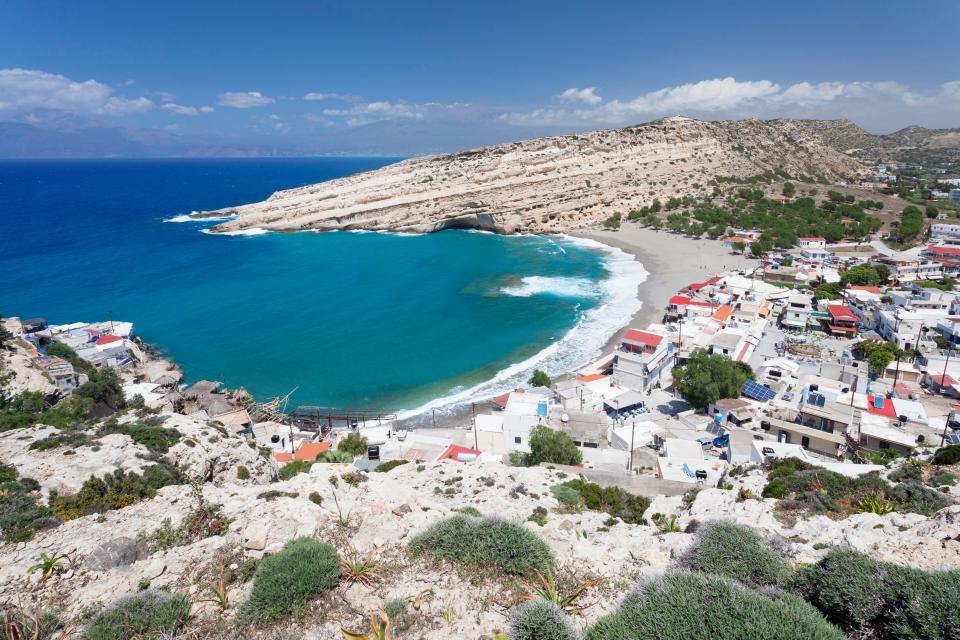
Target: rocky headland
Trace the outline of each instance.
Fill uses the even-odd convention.
[[[463,152],[409,159],[377,170],[275,193],[266,201],[193,214],[196,218],[234,216],[230,220],[212,227],[213,232],[238,232],[255,229],[286,231],[370,230],[425,233],[453,228],[479,229],[503,233],[557,233],[577,229],[610,216],[672,197],[709,195],[718,178],[746,179],[766,173],[801,180],[827,182],[851,178],[866,172],[863,165],[829,145],[819,133],[825,129],[819,121],[787,120],[749,120],[706,122],[678,116],[630,127],[535,139],[486,147]]]

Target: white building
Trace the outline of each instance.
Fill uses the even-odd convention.
[[[789,297],[786,305],[781,312],[780,321],[783,326],[794,329],[805,329],[810,315],[814,311],[813,304],[813,296],[802,294],[794,294]]]
[[[672,383],[671,370],[677,359],[672,343],[659,334],[629,328],[620,344],[614,358],[612,380],[616,384],[642,393],[657,386],[665,387]]]
[[[798,246],[802,249],[824,249],[826,246],[826,239],[822,237],[802,237],[797,240]]]

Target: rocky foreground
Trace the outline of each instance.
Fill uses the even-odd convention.
[[[705,122],[677,116],[626,128],[550,137],[492,146],[459,153],[411,159],[377,170],[304,187],[277,192],[263,202],[200,213],[196,217],[237,216],[212,228],[216,232],[235,232],[253,229],[281,231],[324,230],[377,230],[397,232],[429,232],[452,228],[481,229],[503,233],[526,232],[551,233],[568,231],[669,197],[710,195],[714,179],[728,177],[746,178],[773,171],[782,178],[832,182],[864,173],[863,165],[833,148],[821,136],[819,122],[798,120]]]
[[[483,638],[507,630],[509,602],[516,587],[479,572],[410,555],[407,546],[412,537],[444,518],[465,511],[512,519],[545,539],[562,567],[581,576],[602,576],[605,580],[584,599],[592,605],[575,619],[583,625],[614,609],[641,577],[665,572],[692,542],[691,524],[723,519],[745,524],[778,542],[779,551],[793,563],[813,563],[834,547],[852,548],[887,561],[928,569],[960,567],[960,506],[950,506],[929,517],[916,514],[857,514],[838,521],[818,515],[788,524],[775,511],[777,499],[757,499],[766,481],[760,468],[730,479],[729,489],[704,488],[681,497],[654,498],[645,516],[652,522],[654,513],[677,514],[676,528],[619,523],[599,511],[565,512],[550,488],[573,477],[557,469],[439,462],[403,464],[384,473],[359,473],[348,464],[315,464],[310,470],[278,483],[273,462],[234,436],[184,416],[161,414],[165,426],[175,426],[183,437],[167,455],[200,483],[164,487],[151,499],[103,513],[80,517],[38,532],[30,541],[0,545],[0,603],[26,610],[51,611],[72,622],[71,633],[79,638],[85,618],[122,596],[147,588],[168,588],[191,595],[195,624],[215,629],[227,625],[249,593],[250,581],[232,580],[225,591],[225,611],[211,598],[211,588],[226,571],[236,575],[265,554],[277,552],[291,539],[312,535],[337,547],[343,555],[372,553],[383,565],[382,579],[338,587],[317,611],[304,612],[299,622],[284,621],[251,637],[337,638],[340,624],[361,628],[368,611],[391,599],[424,594],[412,638]],[[91,448],[31,450],[29,445],[49,435],[49,428],[40,426],[0,434],[0,459],[15,466],[20,477],[35,477],[46,490],[76,491],[86,475],[123,467],[137,468],[149,454],[123,434],[110,434]],[[219,506],[220,533],[184,543],[169,535],[203,503]],[[43,553],[65,555],[64,568],[47,579],[28,570]],[[542,525],[527,519],[539,513]]]

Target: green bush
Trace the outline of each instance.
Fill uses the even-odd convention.
[[[574,488],[562,484],[552,486],[550,490],[552,494],[558,501],[564,510],[578,510],[581,506],[581,500],[579,492]]]
[[[350,433],[339,441],[337,448],[338,451],[347,453],[355,457],[361,455],[366,455],[368,443],[366,438],[354,433]]]
[[[320,463],[348,463],[353,461],[355,455],[342,451],[331,450],[329,449],[321,453],[315,458],[315,462]]]
[[[769,548],[758,534],[748,527],[728,522],[716,522],[702,526],[697,532],[695,541],[680,559],[680,566],[697,571],[729,577],[751,587],[755,587],[782,584],[791,574],[790,564]]]
[[[249,471],[246,466],[238,465],[236,469],[236,475],[238,480],[247,480],[251,477]]]
[[[935,486],[954,486],[956,483],[956,478],[953,474],[945,472],[941,472],[931,476],[930,483]]]
[[[834,549],[818,563],[801,569],[792,580],[792,589],[822,611],[826,618],[856,637],[867,637],[921,640],[955,640],[960,637],[960,610],[955,604],[960,601],[960,571],[929,572],[878,561],[852,550]]]
[[[168,449],[179,441],[181,434],[175,429],[146,424],[141,421],[121,424],[112,420],[105,423],[97,432],[101,436],[114,433],[126,434],[135,442],[155,453],[166,453]]]
[[[642,584],[624,600],[617,612],[600,619],[585,635],[589,640],[845,640],[845,636],[825,620],[818,611],[797,597],[787,593],[768,598],[728,578],[677,570]]]
[[[305,460],[294,460],[280,467],[278,474],[281,480],[287,480],[301,473],[309,472],[313,463]]]
[[[146,590],[124,598],[94,617],[86,629],[85,636],[88,640],[129,640],[133,638],[157,638],[172,635],[184,627],[190,616],[191,604],[189,597],[183,594],[174,594],[153,590]]]
[[[52,490],[49,495],[49,507],[59,517],[65,520],[70,520],[86,515],[125,507],[142,500],[154,497],[157,490],[165,486],[184,483],[183,475],[175,468],[164,464],[157,464],[144,468],[142,475],[117,469],[113,474],[107,474],[100,478],[92,475],[75,495],[62,495]]]
[[[578,465],[582,460],[582,455],[579,449],[570,436],[562,431],[553,429],[539,424],[531,430],[529,439],[530,453],[515,451],[510,454],[510,463],[515,466],[535,466],[542,463],[548,463],[570,465]]]
[[[376,467],[375,472],[388,472],[397,467],[409,463],[409,460],[403,459],[395,459],[383,463]]]
[[[931,489],[915,481],[901,482],[887,490],[887,498],[895,503],[895,510],[919,513],[923,515],[931,515],[950,504],[949,499],[939,492]]]
[[[277,619],[303,607],[307,602],[318,597],[339,583],[341,576],[339,558],[334,548],[313,538],[300,538],[289,542],[278,553],[264,557],[257,568],[250,597],[241,607],[240,614],[243,619],[253,622],[265,622]]]
[[[950,445],[937,451],[932,460],[933,464],[940,465],[950,465],[960,463],[960,445]]]
[[[786,497],[789,491],[787,484],[782,478],[775,478],[766,484],[762,492],[762,497],[767,498],[782,499]]]
[[[553,569],[554,557],[546,543],[521,525],[495,518],[479,518],[459,515],[435,524],[411,541],[410,548],[416,554],[431,554],[436,558],[444,558],[458,561],[473,566],[497,568],[508,574],[525,575],[536,569],[544,573]]]
[[[564,485],[576,491],[587,508],[596,511],[601,511],[618,518],[629,524],[646,524],[643,515],[650,505],[650,501],[648,497],[634,495],[616,486],[603,487],[596,483],[587,482],[581,478],[566,481]]]
[[[13,482],[17,480],[18,474],[15,466],[0,463],[0,483]]]
[[[898,512],[912,512],[929,515],[949,504],[943,495],[926,487],[914,480],[906,480],[893,485],[882,479],[877,471],[855,477],[850,477],[805,463],[792,458],[771,463],[768,477],[769,481],[763,492],[764,497],[786,498],[792,494],[794,498],[784,506],[816,513],[834,512],[842,515],[861,512],[871,505],[889,502],[889,507]]]
[[[923,473],[921,468],[914,464],[905,463],[901,465],[896,469],[891,472],[888,476],[889,480],[893,482],[902,482],[910,480],[918,480],[922,479]]]
[[[0,536],[6,542],[22,542],[30,539],[37,530],[58,524],[59,520],[53,517],[53,512],[39,502],[38,484],[30,479],[17,479],[16,470],[12,467],[5,467],[2,471],[2,477],[14,479],[0,482]]]
[[[555,603],[544,600],[530,600],[515,607],[511,612],[508,640],[578,640],[582,637],[567,614]]]

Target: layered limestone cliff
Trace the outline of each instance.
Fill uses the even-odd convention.
[[[754,120],[707,122],[681,117],[671,117],[642,125],[497,145],[459,153],[410,159],[373,171],[277,193],[263,202],[200,213],[196,217],[236,216],[212,229],[218,233],[258,229],[281,231],[324,230],[368,230],[429,232],[452,228],[475,228],[503,233],[526,232],[563,232],[673,196],[703,196],[711,193],[710,181],[717,177],[747,177],[775,170],[796,178],[812,177],[829,181],[856,176],[864,171],[863,165],[826,144],[811,121],[762,121]]]

